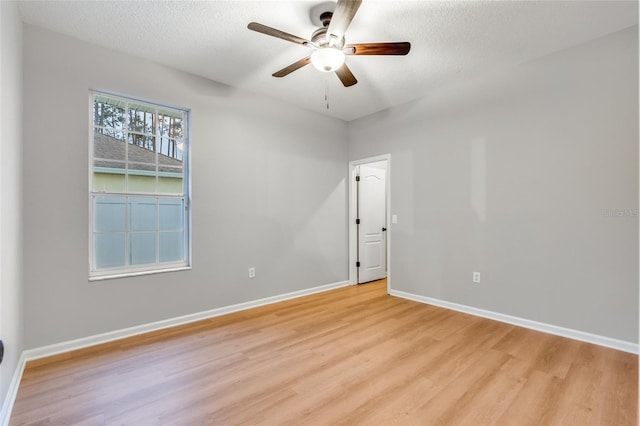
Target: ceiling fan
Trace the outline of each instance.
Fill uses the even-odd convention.
[[[311,48],[313,52],[308,56],[274,73],[272,77],[283,77],[311,63],[318,70],[324,72],[335,72],[345,87],[351,86],[357,83],[357,80],[345,62],[345,55],[406,55],[410,50],[410,42],[392,42],[345,44],[345,33],[363,0],[338,0],[333,12],[327,11],[320,13],[320,20],[322,26],[313,32],[309,40],[254,22],[248,23],[248,29]]]

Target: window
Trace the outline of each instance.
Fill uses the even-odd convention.
[[[188,111],[94,91],[91,95],[90,182],[90,279],[141,274],[189,267],[189,224],[190,218],[188,156]]]

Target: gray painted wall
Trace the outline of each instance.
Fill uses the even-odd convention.
[[[445,89],[415,102],[357,120],[349,125],[349,160],[391,153],[391,213],[398,215],[398,225],[392,225],[391,269],[393,289],[637,343],[638,341],[638,26],[522,65],[509,71]],[[472,284],[472,271],[482,272],[482,284]]]
[[[347,280],[347,124],[268,99],[38,28],[26,25],[24,33],[24,251],[25,345],[27,349],[326,284]],[[107,90],[192,109],[192,121],[193,269],[189,271],[88,283],[88,89]],[[257,278],[248,280],[248,267],[256,266]]]
[[[5,344],[5,357],[0,369],[0,407],[4,401],[23,349],[22,252],[22,110],[22,25],[16,3],[2,1],[0,5],[1,40],[0,101],[0,260],[0,336]]]

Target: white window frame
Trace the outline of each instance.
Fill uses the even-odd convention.
[[[190,161],[190,109],[182,108],[105,91],[90,90],[89,97],[89,226],[89,260],[89,281],[95,281],[160,273],[187,270],[191,270],[191,184]],[[94,165],[94,132],[95,128],[93,114],[94,100],[96,96],[102,96],[125,102],[125,153],[129,150],[128,131],[128,110],[129,104],[143,105],[160,110],[170,110],[183,112],[183,130],[182,165],[183,189],[182,194],[171,194],[144,192],[128,192],[128,177],[125,177],[125,190],[121,192],[93,191]],[[95,201],[98,196],[126,197],[125,209],[129,209],[128,197],[143,198],[155,198],[157,203],[163,198],[182,200],[184,204],[184,234],[183,238],[184,260],[175,262],[160,262],[148,264],[98,269],[95,264],[95,243],[94,236],[98,234],[95,230]],[[136,232],[129,229],[129,211],[126,215],[125,246],[125,257],[128,258],[129,249],[128,236]],[[156,233],[156,250],[160,250],[158,241],[159,235],[158,223],[159,207],[156,207],[156,220],[154,232]],[[153,135],[158,145],[161,137],[159,133],[160,120],[157,120]],[[158,150],[156,146],[156,185],[163,172],[158,172]],[[125,169],[128,173],[129,159],[125,157]],[[139,132],[130,132],[136,134]]]

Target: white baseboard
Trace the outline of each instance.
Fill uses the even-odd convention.
[[[437,306],[461,312],[506,323],[551,334],[569,338],[618,350],[635,354],[639,354],[639,344],[580,331],[517,317],[441,300],[392,289],[389,293],[390,295],[423,303]]]
[[[0,412],[0,426],[8,426],[14,403],[17,395],[18,389],[26,363],[26,358],[23,352],[19,359],[11,381]]]
[[[105,343],[133,336],[202,320],[270,304],[343,287],[349,285],[348,280],[334,283],[260,299],[192,314],[118,330],[46,346],[27,350],[23,354],[26,361],[30,361]]]

